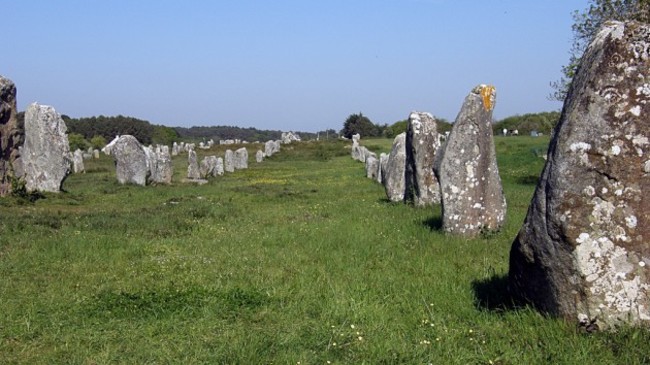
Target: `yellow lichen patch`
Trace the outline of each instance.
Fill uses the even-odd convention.
[[[486,111],[490,111],[494,107],[493,102],[493,95],[495,92],[495,87],[491,85],[485,85],[481,88],[480,92],[483,100],[483,105],[486,110]]]
[[[259,179],[252,179],[249,185],[264,184],[275,185],[279,185],[286,184],[288,180],[282,179],[263,178],[259,178]]]

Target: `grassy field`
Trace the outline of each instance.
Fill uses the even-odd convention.
[[[254,163],[254,146],[249,144],[250,168],[217,178],[202,186],[180,183],[186,172],[186,154],[175,159],[174,185],[142,187],[117,185],[110,158],[86,162],[87,173],[70,176],[64,185],[67,192],[32,201],[26,197],[0,198],[0,364],[640,364],[650,362],[650,333],[646,330],[622,329],[616,333],[578,334],[575,324],[545,317],[530,308],[512,308],[506,293],[509,248],[522,223],[543,161],[547,138],[496,137],[498,161],[508,203],[507,223],[501,232],[470,240],[448,236],[440,232],[440,209],[420,209],[387,201],[382,186],[366,178],[363,165],[352,160],[344,142],[303,143],[289,146],[261,164]],[[376,152],[389,151],[391,140],[369,140],[362,143]]]

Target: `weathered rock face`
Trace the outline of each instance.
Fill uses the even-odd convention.
[[[229,149],[225,151],[224,160],[224,168],[225,172],[230,172],[230,173],[234,172],[234,155],[233,151]]]
[[[491,124],[493,106],[497,95],[493,86],[479,85],[473,89],[466,98],[453,126],[441,158],[438,176],[441,187],[442,199],[443,230],[450,233],[460,234],[470,237],[475,236],[484,231],[494,231],[499,229],[505,220],[506,204],[497,165]]]
[[[72,172],[72,155],[69,149],[68,139],[66,133],[67,129],[65,123],[53,107],[33,103],[27,109],[25,115],[25,140],[22,150],[22,160],[24,172],[25,186],[28,191],[55,192],[60,192],[65,178]]]
[[[80,149],[76,149],[78,150],[75,150],[72,156],[73,166],[73,172],[76,173],[80,173],[85,172],[85,168],[83,160],[84,160],[83,156],[84,154]]]
[[[188,150],[188,169],[187,178],[190,179],[200,179],[201,176],[196,153],[193,149],[189,149],[191,150]]]
[[[263,162],[264,158],[264,152],[260,150],[259,149],[256,153],[256,162],[259,163]]]
[[[213,155],[209,156],[205,156],[201,162],[200,167],[200,172],[201,178],[205,178],[212,177],[216,176],[216,173],[217,157]]]
[[[264,153],[266,157],[270,157],[274,154],[280,151],[281,145],[280,140],[276,141],[270,140],[265,143],[265,148]]]
[[[377,175],[377,181],[381,184],[383,184],[384,175],[386,168],[388,160],[389,155],[385,153],[380,153],[379,160],[377,168],[378,168]]]
[[[406,133],[401,133],[395,137],[392,147],[392,149],[387,162],[385,172],[383,176],[383,181],[387,197],[391,201],[395,202],[404,200],[405,190],[405,174],[406,152],[405,144],[406,138]]]
[[[248,153],[246,148],[243,147],[238,149],[234,152],[233,159],[233,165],[235,169],[247,169],[248,167]]]
[[[147,158],[147,154],[144,148],[134,136],[128,135],[122,135],[115,140],[110,149],[111,156],[113,156],[115,162],[117,179],[120,184],[132,184],[144,186],[150,173]]]
[[[299,142],[301,139],[299,135],[292,132],[283,132],[281,135],[281,143],[284,144],[289,144],[295,141]]]
[[[433,170],[434,163],[436,159],[436,153],[440,147],[435,118],[430,113],[414,112],[410,114],[407,126],[406,143],[406,179],[405,200],[413,203],[417,206],[427,206],[441,203],[440,192],[440,186]]]
[[[10,193],[11,187],[11,179],[16,176],[15,169],[13,165],[15,160],[19,158],[20,155],[18,147],[22,145],[23,141],[23,131],[18,124],[16,116],[17,112],[16,103],[16,87],[12,81],[4,77],[0,76],[0,197]]]
[[[365,162],[365,147],[361,146],[360,146],[357,139],[353,139],[353,142],[351,150],[351,156],[354,160],[362,162]]]
[[[220,176],[224,175],[224,163],[223,158],[219,157],[218,156],[216,163],[216,164],[214,172],[215,176]]]
[[[171,156],[168,146],[158,146],[153,150],[147,149],[148,160],[150,173],[149,179],[149,183],[154,184],[172,184],[173,168]]]
[[[650,201],[647,196],[650,184],[650,27],[636,23],[608,22],[588,47],[564,105],[562,114],[549,148],[548,158],[523,225],[511,249],[509,278],[511,290],[520,297],[530,301],[543,311],[585,323],[595,320],[600,329],[611,328],[619,324],[650,325]]]
[[[377,158],[373,156],[368,156],[365,161],[366,173],[367,178],[374,179],[372,180],[377,180],[377,175],[379,162]]]

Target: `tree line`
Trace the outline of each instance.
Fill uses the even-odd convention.
[[[551,112],[529,113],[521,115],[510,116],[493,123],[493,134],[501,134],[503,129],[512,130],[518,130],[519,134],[523,135],[527,135],[534,131],[549,135],[558,122],[560,117],[560,112],[556,111]],[[407,129],[408,120],[400,120],[390,125],[386,124],[380,125],[374,123],[366,116],[361,113],[356,114],[351,114],[345,121],[340,135],[350,139],[354,134],[359,133],[363,138],[376,137],[393,138]],[[453,125],[443,118],[434,117],[437,122],[437,132],[443,134],[452,129]]]

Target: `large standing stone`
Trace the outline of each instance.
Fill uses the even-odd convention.
[[[243,147],[238,149],[234,152],[233,161],[233,165],[235,169],[247,169],[248,167],[248,153],[246,148]]]
[[[73,172],[76,173],[80,173],[84,172],[85,174],[85,168],[83,160],[84,160],[83,156],[84,154],[80,149],[76,149],[78,150],[75,150],[72,156],[73,164]]]
[[[19,147],[23,141],[23,132],[19,126],[17,121],[16,94],[16,87],[12,81],[4,77],[0,76],[0,197],[10,193],[11,189],[11,180],[16,177],[14,163],[20,157]]]
[[[280,151],[281,147],[281,141],[279,140],[276,141],[270,140],[265,143],[265,150],[264,152],[266,157],[270,157],[274,154]]]
[[[442,227],[444,231],[471,237],[483,232],[499,230],[505,219],[506,203],[497,166],[492,130],[492,112],[496,97],[496,92],[493,86],[479,85],[473,89],[466,98],[453,126],[441,158],[438,174],[442,195]]]
[[[165,145],[166,146],[157,146],[154,150],[146,149],[148,157],[150,174],[149,179],[149,183],[154,184],[165,184],[169,185],[172,181],[173,171],[172,161],[169,147]]]
[[[436,159],[436,153],[440,147],[435,119],[430,113],[416,112],[412,112],[409,116],[407,127],[406,144],[406,177],[405,200],[413,203],[417,206],[428,206],[441,203],[439,182],[434,173],[433,167]]]
[[[192,149],[188,149],[188,169],[187,178],[191,180],[194,179],[194,180],[199,179],[201,178],[200,169],[198,164],[196,152]]]
[[[405,173],[406,151],[405,146],[406,134],[405,132],[396,136],[393,143],[391,152],[389,155],[384,175],[383,176],[383,181],[387,197],[391,201],[396,202],[404,200],[405,190]]]
[[[67,135],[67,129],[65,123],[53,107],[33,103],[27,109],[25,116],[25,140],[22,151],[22,161],[24,170],[26,191],[59,192],[66,177],[72,172],[72,162]]]
[[[263,162],[264,158],[264,152],[262,150],[258,150],[256,153],[256,162],[259,163]]]
[[[122,135],[112,142],[110,153],[113,157],[115,162],[117,179],[120,184],[132,184],[145,186],[150,172],[149,170],[147,154],[144,148],[134,136],[130,135]]]
[[[225,172],[229,172],[230,173],[234,172],[234,154],[232,150],[228,149],[225,151],[224,160],[224,168]]]
[[[637,23],[608,22],[587,49],[564,104],[560,120],[550,144],[548,158],[523,225],[511,249],[509,278],[511,290],[518,296],[531,302],[543,311],[585,324],[594,322],[602,329],[611,328],[619,324],[647,326],[650,322],[650,200],[647,195],[650,187],[650,27]]]

